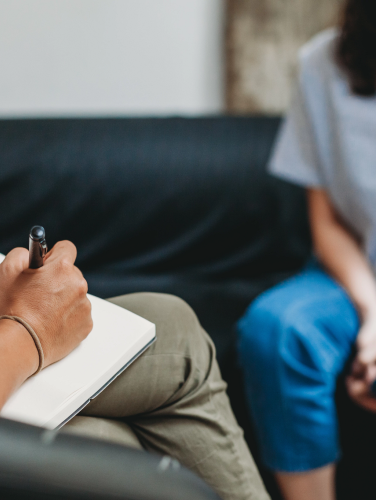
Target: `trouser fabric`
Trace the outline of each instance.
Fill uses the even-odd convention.
[[[247,402],[255,427],[264,464],[275,472],[300,472],[318,468],[337,461],[340,455],[339,430],[335,401],[335,394],[337,381],[351,355],[359,328],[359,320],[356,310],[343,288],[323,270],[318,262],[313,261],[298,275],[259,296],[251,305],[238,323],[238,353],[244,376]]]
[[[213,342],[202,328],[192,309],[183,300],[170,295],[150,293],[138,293],[110,299],[110,301],[135,313],[156,324],[157,341],[96,398],[92,401],[70,425],[78,428],[92,425],[99,430],[104,429],[103,438],[113,433],[111,439],[127,445],[129,437],[128,425],[131,429],[145,450],[171,456],[199,475],[225,500],[265,500],[269,498],[233,413],[226,392],[226,384],[222,379],[216,359]],[[109,427],[105,422],[114,422]]]

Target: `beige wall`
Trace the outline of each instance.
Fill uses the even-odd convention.
[[[334,24],[338,17],[338,10],[341,0],[227,0],[227,110],[233,113],[255,113],[272,114],[284,112],[290,100],[291,85],[296,73],[296,60],[299,47],[320,30]]]

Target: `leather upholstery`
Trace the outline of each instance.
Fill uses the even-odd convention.
[[[201,480],[197,476],[180,466],[176,461],[137,450],[95,440],[47,431],[0,418],[0,496],[2,500],[143,500],[219,500],[218,496]]]

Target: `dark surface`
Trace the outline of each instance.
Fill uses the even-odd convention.
[[[0,419],[0,500],[183,500],[220,500],[218,496],[201,480],[195,475],[182,467],[175,461],[168,463],[161,463],[162,457],[127,448],[98,441],[47,431],[2,419]]]
[[[229,385],[229,394],[236,414],[257,459],[257,445],[245,406],[241,378],[234,355],[234,324],[247,306],[259,293],[297,271],[309,256],[310,246],[304,193],[301,189],[268,176],[265,167],[280,122],[278,118],[219,117],[215,118],[179,119],[0,120],[0,251],[6,252],[16,246],[27,246],[29,229],[36,224],[45,226],[49,248],[59,239],[71,239],[78,247],[78,265],[84,272],[91,293],[104,297],[145,290],[178,294],[190,303],[216,344],[222,372]],[[344,456],[339,468],[339,500],[359,498],[366,500],[375,498],[375,489],[372,484],[376,462],[373,451],[376,442],[375,417],[360,410],[349,402],[339,383],[339,408]],[[270,475],[261,468],[270,490],[278,498]]]

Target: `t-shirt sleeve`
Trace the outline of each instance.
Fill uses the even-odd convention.
[[[313,128],[307,105],[307,98],[302,79],[302,75],[300,75],[300,79],[294,93],[290,109],[279,133],[268,167],[268,171],[274,175],[303,186],[310,187],[318,187],[322,186],[319,161],[315,141]]]

